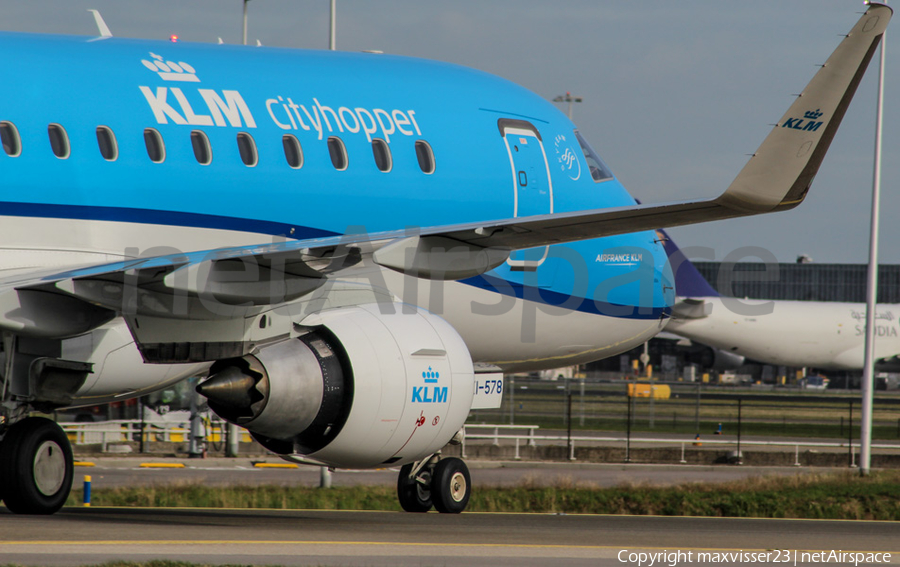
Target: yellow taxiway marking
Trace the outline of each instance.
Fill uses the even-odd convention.
[[[262,468],[283,468],[294,469],[299,468],[299,465],[291,463],[254,463],[253,467]]]
[[[658,514],[637,515],[627,514],[601,514],[582,512],[565,513],[555,512],[501,512],[467,511],[465,515],[508,516],[560,516],[614,518],[648,518],[692,520],[714,520],[718,522],[730,521],[735,522],[760,521],[784,523],[791,522],[835,523],[839,522],[855,524],[871,523],[881,525],[900,525],[900,520],[890,520],[806,518],[737,517],[709,516],[670,516]],[[384,510],[344,509],[340,510],[316,508],[252,508],[197,506],[174,507],[164,506],[104,506],[97,509],[137,512],[145,510],[181,512],[192,510],[242,512],[257,513],[262,512],[289,513],[298,512],[354,514],[397,514],[397,510]],[[67,506],[63,509],[79,509],[80,507]],[[652,546],[645,546],[641,549],[657,549]],[[438,515],[437,511],[430,511],[428,515]],[[660,546],[658,549],[668,549]]]
[[[182,463],[151,463],[141,463],[138,467],[145,468],[185,468],[185,465]]]
[[[94,467],[96,463],[92,462],[75,461],[74,463],[73,461],[73,465],[77,467]]]
[[[55,541],[36,540],[32,541],[16,541],[0,542],[0,548],[6,545],[48,545],[52,546],[75,545],[81,546],[94,545],[227,545],[231,544],[252,545],[317,545],[386,546],[427,547],[444,546],[479,548],[493,547],[498,548],[577,549],[594,550],[620,548],[607,546],[583,546],[540,544],[513,544],[495,543],[473,544],[469,543],[405,542],[363,541],[320,541],[258,540],[129,540],[69,541],[61,540]]]
[[[602,545],[589,546],[583,545],[536,544],[482,543],[429,542],[368,541],[306,540],[295,541],[287,540],[101,540],[95,541],[73,540],[36,540],[32,541],[16,541],[0,542],[0,550],[5,546],[81,546],[98,545],[102,546],[125,545],[211,545],[219,546],[226,545],[312,545],[378,546],[417,547],[447,547],[464,548],[545,549],[592,550],[596,551],[607,550],[621,550],[626,549],[630,551],[645,550],[649,551],[674,549],[670,547],[645,546],[639,545],[630,547]],[[738,548],[716,547],[677,547],[682,551],[706,552],[711,551],[738,551]],[[761,547],[756,549],[750,548],[741,548],[740,551],[753,552],[771,550]],[[886,553],[895,554],[899,551],[883,551],[865,550],[864,553]],[[861,550],[845,550],[849,553],[857,553]],[[820,551],[797,549],[796,552]]]

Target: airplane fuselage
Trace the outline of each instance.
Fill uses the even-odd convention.
[[[442,63],[384,55],[164,43],[114,39],[2,34],[0,42],[10,54],[0,95],[0,123],[14,139],[0,156],[0,275],[114,261],[126,258],[354,233],[418,227],[631,205],[635,202],[618,181],[587,158],[571,122],[551,104],[512,83],[484,73]],[[674,297],[665,253],[652,231],[618,236],[515,252],[506,264],[484,275],[456,282],[428,282],[381,269],[368,283],[443,316],[462,335],[475,361],[490,362],[512,371],[563,366],[613,355],[638,345],[662,329]],[[103,359],[108,351],[81,350],[80,358]],[[113,394],[97,384],[90,398]]]

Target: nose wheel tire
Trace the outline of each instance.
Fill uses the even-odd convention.
[[[54,422],[45,418],[29,417],[11,426],[0,445],[0,484],[4,503],[10,511],[20,514],[53,514],[66,503],[73,481],[73,458],[69,441],[62,429]]]
[[[401,467],[398,479],[398,498],[402,509],[407,512],[418,513],[424,513],[429,511],[432,507],[432,499],[431,486],[432,474],[426,469],[421,470],[415,478],[410,478],[410,474],[413,469],[413,464],[408,464]]]
[[[472,485],[469,471],[465,463],[461,459],[450,457],[440,460],[434,468],[431,486],[432,499],[435,509],[442,513],[461,513],[467,506],[471,492]]]

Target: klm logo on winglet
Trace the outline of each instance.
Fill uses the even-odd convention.
[[[782,126],[784,128],[790,128],[798,130],[815,132],[824,123],[821,121],[817,121],[823,114],[818,108],[814,111],[807,111],[802,119],[800,118],[788,118]]]
[[[432,386],[413,386],[412,393],[412,403],[443,403],[448,401],[448,386],[437,386],[440,375],[440,373],[428,366],[428,370],[421,373],[425,383]]]

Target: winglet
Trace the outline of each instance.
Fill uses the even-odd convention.
[[[892,16],[892,9],[882,4],[872,4],[788,110],[726,191],[715,201],[726,207],[749,212],[766,212],[794,208],[804,199],[852,98]]]
[[[99,10],[93,9],[88,9],[93,15],[101,37],[113,37],[112,33],[100,14]]]

